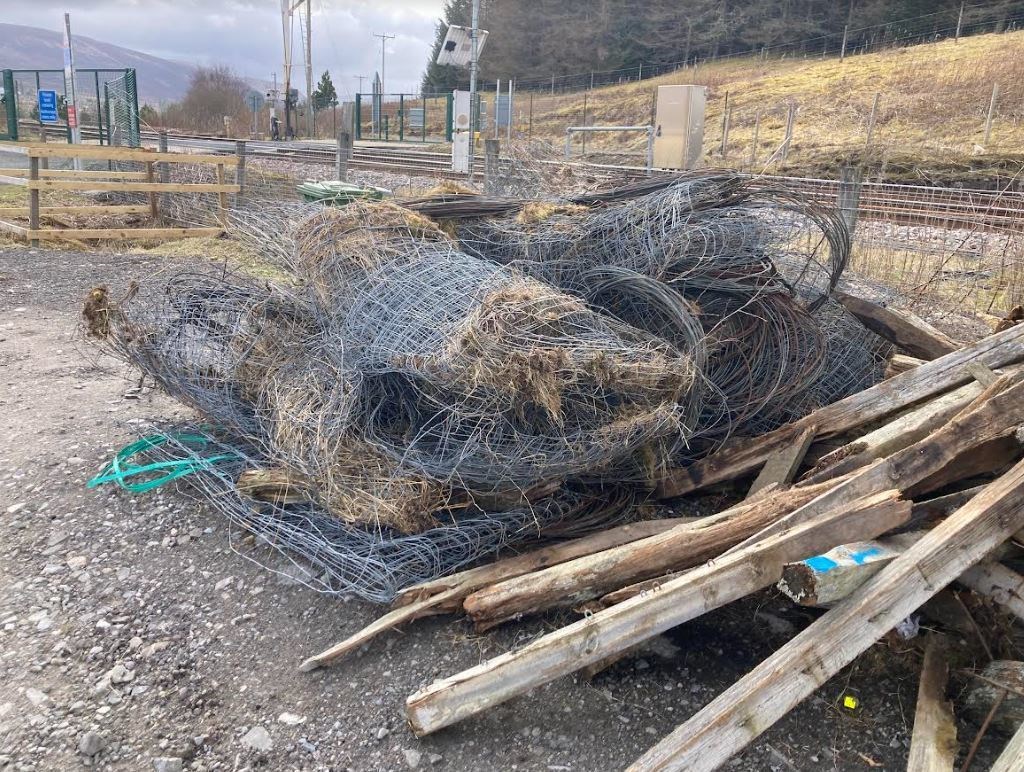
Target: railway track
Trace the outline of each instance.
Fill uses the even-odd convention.
[[[1013,191],[994,192],[985,190],[866,182],[861,187],[857,209],[858,217],[869,220],[884,220],[905,225],[939,228],[980,229],[991,231],[1019,231],[1024,225],[1024,193]],[[356,146],[349,164],[352,168],[465,180],[467,175],[452,171],[450,154],[404,147]],[[300,141],[287,143],[246,140],[246,152],[249,157],[334,166],[336,149],[330,144]],[[835,180],[795,177],[767,176],[764,178],[784,183],[827,205],[839,206],[839,183]],[[235,153],[236,141],[211,136],[174,134],[167,137],[170,149],[197,150],[206,153]],[[575,162],[594,176],[624,183],[645,176],[646,172],[643,167]],[[156,131],[142,131],[142,141],[149,146],[156,146],[158,139]],[[475,180],[481,180],[485,160],[477,155]]]

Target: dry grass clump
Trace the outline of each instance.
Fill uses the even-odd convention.
[[[557,215],[579,215],[587,211],[586,207],[576,204],[552,202],[538,202],[528,202],[514,219],[521,224],[531,224],[545,221]]]

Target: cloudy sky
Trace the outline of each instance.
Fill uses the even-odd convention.
[[[281,78],[282,42],[280,0],[32,0],[25,2],[0,0],[2,21],[59,30],[66,10],[71,13],[73,33],[170,59],[197,64],[227,64],[242,76],[269,81],[274,70]],[[380,41],[375,32],[397,36],[387,41],[385,87],[388,92],[416,92],[433,39],[435,24],[441,13],[444,0],[313,0],[313,66],[316,78],[328,68],[342,98],[356,90],[358,74],[371,77],[380,67]],[[294,39],[295,63],[301,63],[301,41],[297,18]],[[300,66],[293,71],[293,78],[302,82],[305,76]],[[368,79],[363,90],[370,90]]]

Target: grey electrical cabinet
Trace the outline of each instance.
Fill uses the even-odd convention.
[[[692,169],[698,166],[701,158],[704,129],[705,91],[704,86],[688,85],[658,86],[657,92],[653,163],[655,168],[682,169]]]

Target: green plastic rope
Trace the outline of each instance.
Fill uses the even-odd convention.
[[[135,493],[144,493],[173,480],[197,471],[208,469],[221,461],[230,460],[237,460],[241,457],[233,453],[225,453],[203,458],[194,457],[163,461],[140,465],[130,464],[129,460],[142,452],[165,444],[172,439],[182,444],[196,446],[200,450],[209,444],[207,438],[201,435],[191,434],[180,434],[176,435],[153,435],[143,438],[124,447],[100,473],[87,482],[87,487],[91,489],[104,483],[115,482],[122,488]],[[142,482],[128,482],[129,478],[160,472],[167,470],[165,474]]]

